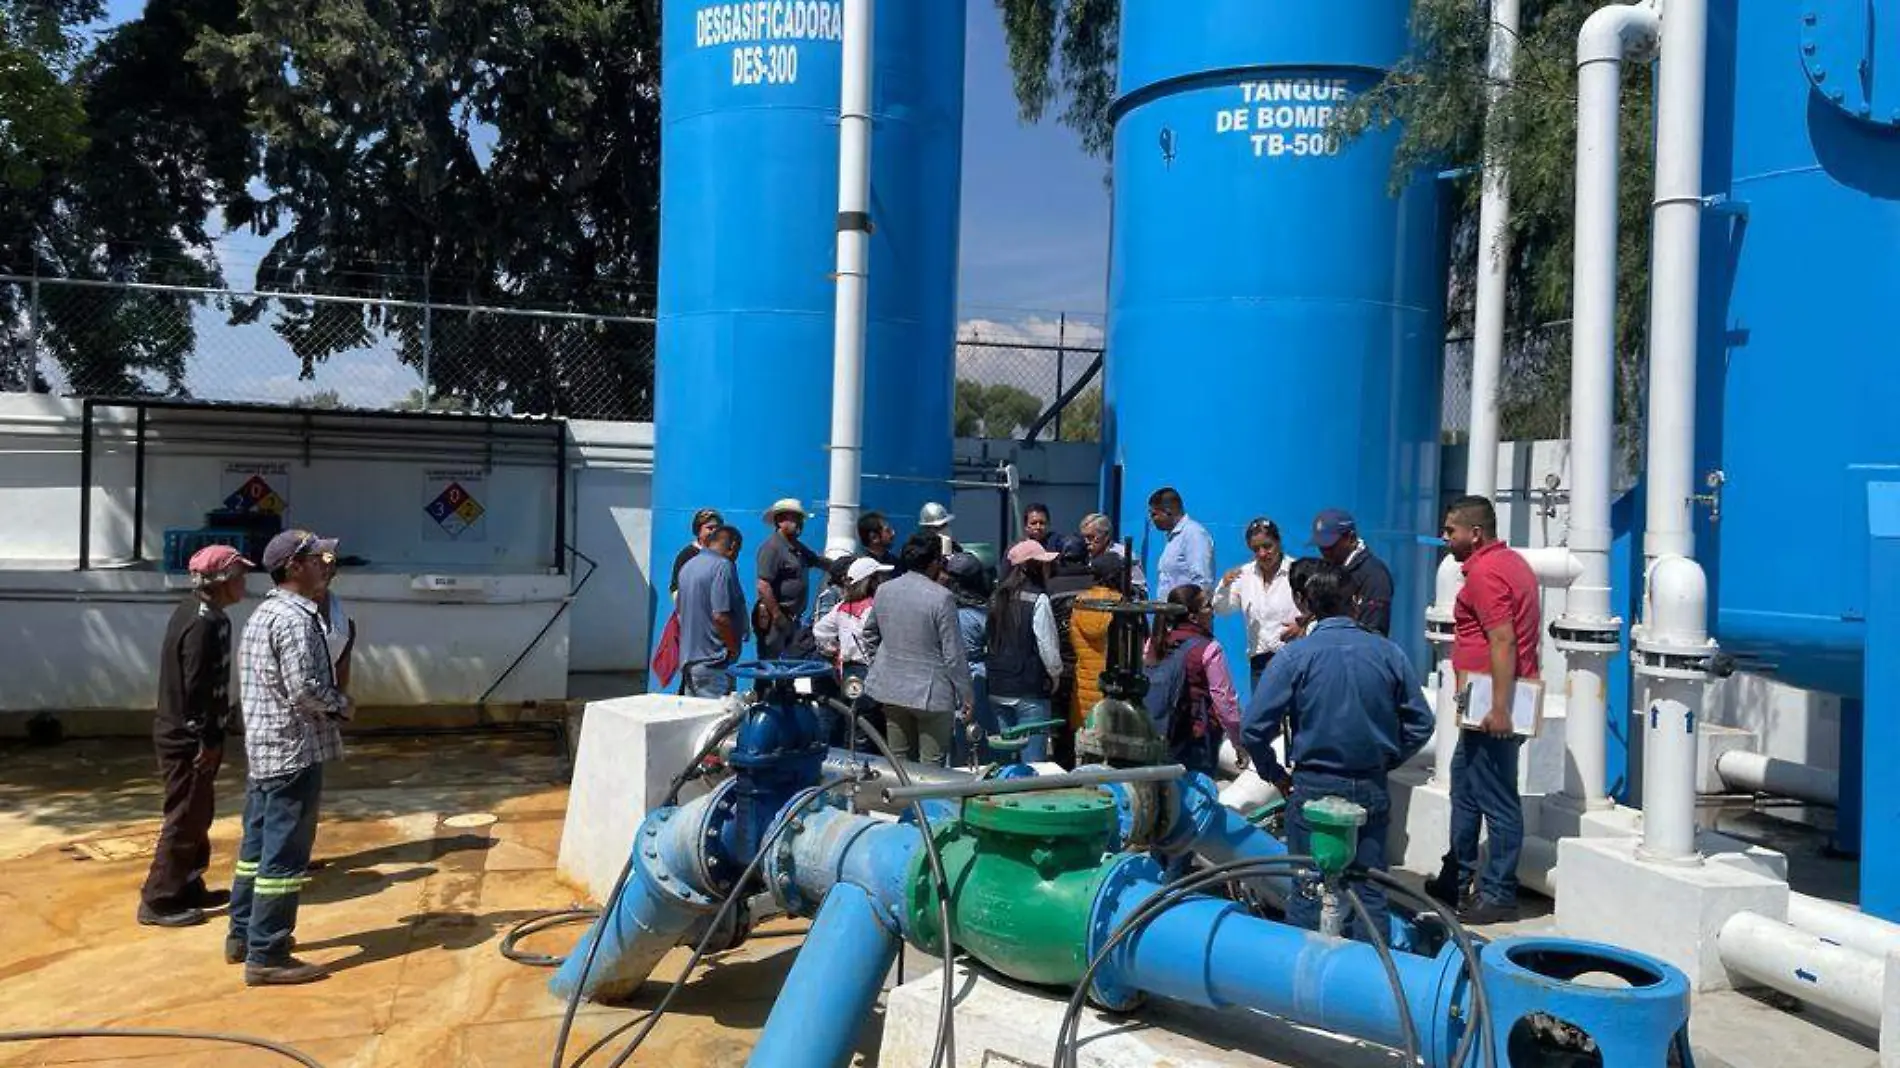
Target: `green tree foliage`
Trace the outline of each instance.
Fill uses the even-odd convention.
[[[1598,0],[1523,0],[1516,72],[1494,112],[1486,109],[1489,20],[1486,5],[1468,0],[1413,0],[1413,49],[1396,70],[1340,119],[1345,134],[1398,122],[1403,127],[1393,175],[1395,187],[1419,168],[1437,170],[1479,166],[1488,152],[1511,172],[1513,197],[1508,285],[1506,389],[1501,399],[1504,428],[1539,430],[1559,422],[1567,390],[1575,176],[1576,36]],[[1108,112],[1112,92],[1119,9],[1114,0],[997,0],[1009,44],[1016,94],[1024,121],[1038,121],[1057,100],[1066,102],[1059,121],[1077,131],[1084,150],[1107,158],[1113,142]],[[1652,139],[1650,70],[1632,63],[1624,67],[1619,320],[1619,415],[1627,427],[1639,423],[1644,369]],[[1449,318],[1453,333],[1469,334],[1479,245],[1477,230],[1480,183],[1473,177],[1455,183]]]
[[[1101,438],[1101,425],[1103,406],[1103,393],[1100,385],[1094,385],[1082,391],[1063,410],[1060,417],[1061,427],[1060,440],[1067,442],[1099,442]]]
[[[78,31],[103,13],[97,2],[71,0],[53,3],[0,3],[0,56],[36,56],[40,65],[28,80],[43,90],[30,135],[19,151],[31,164],[2,166],[6,196],[0,199],[0,272],[58,278],[205,285],[221,280],[206,225],[216,202],[242,190],[254,167],[240,100],[216,94],[194,75],[185,57],[201,31],[232,25],[238,17],[238,0],[150,0],[141,17],[116,27],[88,51]],[[31,329],[60,364],[74,393],[184,393],[185,363],[196,341],[191,316],[197,297],[150,291],[47,285],[36,308],[30,307],[30,286],[0,286],[0,322],[16,333]]]
[[[245,0],[246,27],[205,36],[195,55],[218,87],[250,97],[252,127],[263,140],[263,197],[234,199],[225,209],[229,220],[275,238],[259,269],[259,287],[353,292],[402,300],[622,312],[649,307],[656,262],[658,126],[658,0],[560,0],[526,5],[490,0],[401,0],[372,6],[345,0]],[[577,380],[615,383],[603,392],[636,409],[650,388],[651,340],[647,330],[588,322],[437,314],[426,331],[420,310],[290,302],[272,323],[311,370],[318,359],[368,343],[378,330],[394,334],[405,363],[428,366],[436,391],[469,398],[477,408],[596,414],[571,388]],[[252,305],[239,317],[261,317],[265,308]]]
[[[1028,427],[1042,411],[1043,405],[1039,398],[1025,390],[1008,384],[985,385],[970,379],[958,379],[955,384],[955,435],[961,437],[1007,438]]]

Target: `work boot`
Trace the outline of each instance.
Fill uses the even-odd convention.
[[[293,957],[287,956],[277,963],[264,965],[246,963],[243,980],[247,986],[288,985],[304,984],[326,979],[329,975],[328,970],[322,966],[301,961]]]
[[[202,910],[197,908],[185,908],[172,911],[161,912],[141,902],[137,915],[137,921],[140,925],[170,928],[180,928],[203,924],[206,918]]]
[[[1427,895],[1454,910],[1466,908],[1473,902],[1469,885],[1461,882],[1456,861],[1448,856],[1443,863],[1439,874],[1426,881],[1424,888]]]
[[[247,945],[244,940],[227,937],[224,944],[224,959],[227,964],[233,965],[245,963],[248,953]],[[289,949],[295,951],[295,941],[293,937]]]
[[[1467,926],[1485,926],[1514,922],[1519,919],[1519,910],[1515,904],[1506,905],[1489,901],[1480,901],[1470,907],[1460,911],[1459,920]]]

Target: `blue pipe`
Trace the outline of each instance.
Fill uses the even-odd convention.
[[[847,1064],[901,944],[898,933],[889,923],[886,909],[858,886],[843,882],[829,889],[748,1062],[749,1068],[809,1068]]]
[[[1315,1027],[1400,1049],[1406,1036],[1394,994],[1376,950],[1364,943],[1343,940],[1252,917],[1235,903],[1196,895],[1160,913],[1112,952],[1096,975],[1095,992],[1102,1003],[1117,1008],[1134,1004],[1138,991],[1214,1009],[1249,1008]],[[1435,958],[1394,953],[1400,981],[1428,1067],[1447,1064],[1460,1033],[1451,1016],[1461,965],[1458,953],[1449,950]],[[1094,957],[1120,922],[1143,901],[1165,889],[1158,865],[1145,858],[1133,858],[1118,865],[1103,887],[1092,921],[1089,954]]]
[[[643,983],[667,952],[677,946],[690,930],[716,908],[717,898],[710,888],[699,885],[703,859],[699,853],[720,800],[731,786],[731,781],[684,806],[664,808],[648,814],[636,836],[631,861],[633,868],[613,909],[595,921],[549,982],[551,993],[565,1001],[579,985],[583,996],[591,1000],[625,998]],[[602,943],[589,966],[587,957],[596,938]]]
[[[811,915],[838,885],[853,885],[869,893],[889,927],[901,934],[908,934],[903,904],[907,899],[908,871],[915,853],[922,847],[921,834],[914,824],[889,822],[853,814],[834,807],[821,807],[804,816],[799,827],[766,857],[765,878],[789,913]]]

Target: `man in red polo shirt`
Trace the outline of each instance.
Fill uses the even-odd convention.
[[[1523,836],[1522,806],[1517,783],[1521,738],[1512,732],[1508,697],[1497,701],[1481,726],[1462,729],[1452,767],[1451,851],[1440,875],[1429,888],[1434,895],[1458,905],[1463,921],[1478,925],[1508,921],[1516,917],[1517,867]],[[1512,695],[1517,680],[1539,678],[1540,615],[1539,586],[1528,562],[1498,539],[1495,509],[1488,498],[1468,495],[1451,503],[1441,531],[1452,555],[1462,563],[1465,580],[1455,602],[1452,666],[1462,676],[1489,675],[1494,695]],[[1489,829],[1489,859],[1482,872],[1478,870],[1480,821]],[[1468,689],[1460,688],[1460,705],[1467,699]]]

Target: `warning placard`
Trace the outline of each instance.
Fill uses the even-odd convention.
[[[485,473],[479,469],[465,470],[433,470],[424,472],[422,495],[424,512],[423,535],[426,541],[482,542],[486,540],[485,507],[478,498],[485,493]]]
[[[226,511],[267,514],[281,516],[286,514],[289,503],[290,476],[288,463],[232,463],[224,464],[221,486],[224,495],[221,508]]]

